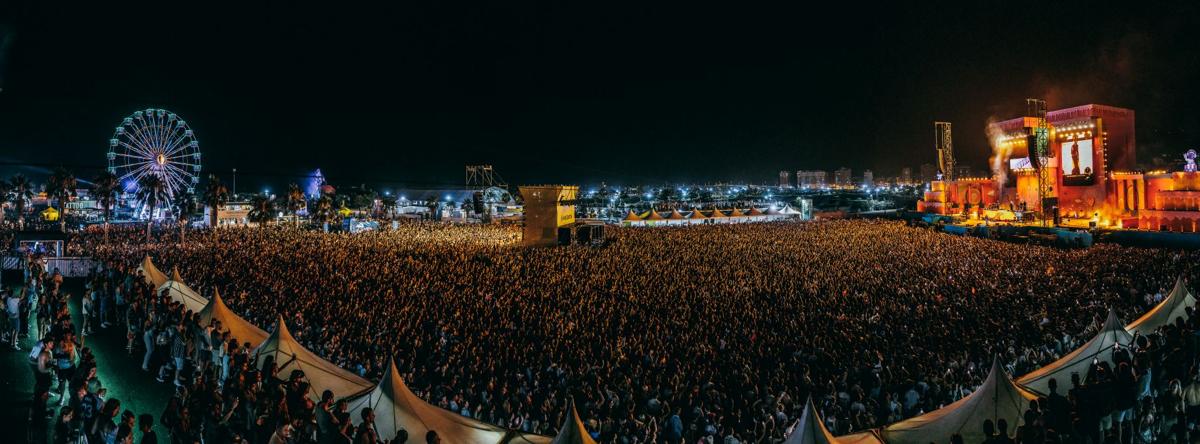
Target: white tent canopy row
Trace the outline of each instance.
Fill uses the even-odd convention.
[[[539,444],[551,442],[549,437],[525,434],[463,416],[427,403],[409,389],[392,362],[382,380],[368,392],[350,400],[349,407],[352,420],[356,425],[362,424],[362,412],[367,408],[372,409],[375,417],[374,424],[380,439],[391,440],[401,431],[407,432],[410,442],[421,442],[429,431],[435,431],[443,442],[470,444],[522,443]],[[562,442],[595,444],[589,439]]]
[[[208,304],[209,300],[203,297],[198,293],[182,282],[177,280],[172,279],[167,281],[156,289],[156,293],[160,295],[164,294],[174,302],[180,303],[188,310],[194,313],[198,313],[204,309]]]
[[[1173,324],[1177,318],[1187,319],[1187,309],[1196,306],[1196,299],[1188,290],[1181,275],[1172,290],[1164,300],[1148,312],[1127,326],[1126,330],[1133,334],[1147,335],[1166,325]]]
[[[893,444],[923,444],[931,442],[948,443],[953,435],[960,434],[965,442],[975,443],[984,441],[983,424],[986,419],[995,422],[1004,418],[1012,430],[1021,424],[1024,412],[1032,400],[1037,399],[1038,395],[1014,383],[996,358],[985,382],[969,395],[940,409],[884,427],[881,434],[884,441]]]
[[[304,375],[304,381],[309,383],[311,390],[309,395],[317,401],[325,390],[329,390],[337,397],[347,397],[367,391],[372,387],[371,383],[357,374],[346,370],[318,356],[301,345],[290,334],[281,316],[277,321],[275,330],[254,350],[255,368],[262,369],[267,358],[273,357],[278,377],[286,380],[293,370],[301,370]]]
[[[200,325],[207,325],[214,320],[220,321],[221,329],[230,331],[230,336],[235,339],[241,344],[249,343],[252,347],[258,347],[269,337],[268,333],[242,318],[227,307],[218,292],[214,291],[214,294],[203,309],[199,311]]]
[[[167,276],[160,271],[153,263],[149,255],[147,255],[137,269],[142,272],[143,277],[147,283],[151,284],[156,289],[163,285],[169,280]]]
[[[1049,381],[1054,378],[1058,384],[1060,396],[1070,387],[1071,374],[1076,373],[1082,376],[1086,375],[1094,360],[1114,364],[1113,356],[1118,346],[1128,346],[1133,340],[1133,336],[1127,332],[1114,311],[1110,310],[1106,320],[1097,335],[1082,346],[1054,362],[1021,377],[1017,382],[1026,388],[1042,395],[1050,395]]]
[[[184,284],[175,269],[172,278],[160,286],[160,292],[165,290],[172,299],[180,302],[199,315],[201,325],[205,325],[216,319],[237,340],[255,347],[254,352],[256,367],[261,369],[268,356],[273,356],[278,376],[288,377],[293,370],[300,370],[311,387],[310,395],[317,399],[327,389],[337,397],[347,398],[357,396],[353,405],[353,418],[361,423],[361,409],[370,406],[375,410],[377,429],[381,436],[391,439],[401,429],[408,431],[410,439],[422,438],[427,431],[435,429],[444,442],[481,443],[545,444],[551,442],[551,437],[528,434],[492,425],[441,409],[422,400],[406,387],[393,365],[383,380],[372,389],[372,384],[358,375],[341,368],[306,349],[293,338],[281,316],[278,320],[275,331],[269,334],[239,316],[227,307],[217,291],[210,300],[204,298]],[[147,260],[148,268],[157,273],[157,269]],[[592,444],[589,436],[589,441],[577,441]]]

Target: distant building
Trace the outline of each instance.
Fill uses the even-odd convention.
[[[217,211],[216,223],[218,227],[223,226],[242,226],[247,225],[249,221],[248,216],[251,206],[249,202],[229,202],[219,207]],[[206,206],[204,214],[204,222],[209,224],[212,220],[211,212],[212,206]]]
[[[935,166],[931,164],[927,163],[920,166],[920,179],[922,183],[928,183],[934,180],[937,180],[937,170]]]
[[[905,167],[901,169],[901,174],[899,178],[899,184],[906,185],[911,184],[913,179],[912,174],[912,169],[909,167]]]
[[[968,178],[973,177],[973,172],[970,167],[971,166],[965,165],[957,165],[955,168],[955,178]]]
[[[848,168],[844,167],[835,171],[834,176],[834,181],[835,185],[842,186],[844,187],[853,185],[852,174],[852,170]]]
[[[785,170],[779,172],[779,186],[782,188],[787,188],[791,187],[789,176],[789,172]]]
[[[865,170],[863,173],[863,179],[862,186],[867,188],[874,187],[874,178],[872,170]]]
[[[796,172],[796,183],[799,188],[818,188],[825,187],[827,183],[826,172],[818,170],[800,170]]]

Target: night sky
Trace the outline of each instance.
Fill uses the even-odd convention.
[[[87,178],[99,172],[113,127],[136,109],[168,108],[188,120],[200,141],[207,173],[239,168],[239,186],[279,186],[319,166],[335,184],[429,187],[461,184],[464,163],[492,163],[510,183],[642,183],[730,181],[771,182],[780,169],[872,168],[878,177],[934,161],[932,120],[953,121],[958,158],[983,172],[989,151],[983,129],[989,117],[1017,117],[1027,97],[1045,97],[1051,109],[1095,102],[1136,109],[1140,161],[1200,146],[1200,8],[1194,3],[1149,3],[1111,8],[1097,2],[1037,2],[1038,12],[1019,2],[908,2],[881,10],[859,1],[820,6],[794,1],[789,8],[748,6],[732,1],[710,6],[653,2],[497,2],[469,7],[465,2],[400,2],[356,7],[337,2],[254,1],[216,6],[208,2],[66,2],[18,0],[0,3],[0,159],[4,175],[18,170],[34,174],[60,162]]]

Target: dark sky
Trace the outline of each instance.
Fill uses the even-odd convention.
[[[953,121],[959,158],[982,172],[989,152],[983,130],[988,117],[1016,117],[1026,97],[1045,97],[1052,108],[1095,102],[1136,109],[1140,160],[1158,152],[1175,154],[1200,145],[1200,10],[1194,3],[1151,3],[1113,7],[1094,2],[1039,2],[1037,12],[1019,2],[907,2],[882,9],[863,2],[768,7],[729,2],[711,5],[646,2],[500,2],[404,1],[351,7],[339,2],[255,1],[216,5],[211,2],[68,2],[12,0],[0,4],[0,162],[72,165],[81,177],[91,177],[105,161],[106,142],[119,120],[139,108],[164,107],[187,119],[201,141],[206,173],[240,169],[240,185],[282,184],[319,166],[334,183],[379,182],[425,186],[461,184],[464,163],[492,163],[509,182],[626,183],[735,180],[769,181],[782,169],[853,167],[888,174],[934,160],[932,120]]]

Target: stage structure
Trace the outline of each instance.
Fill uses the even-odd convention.
[[[1090,104],[1046,112],[1044,101],[1029,99],[1024,117],[992,123],[988,128],[993,150],[992,176],[980,178],[959,177],[931,182],[923,200],[918,203],[918,210],[931,213],[1007,220],[1036,218],[1050,221],[1062,217],[1075,220],[1094,219],[1102,225],[1107,220],[1118,226],[1118,220],[1135,216],[1141,202],[1149,200],[1139,191],[1150,186],[1141,184],[1141,174],[1130,172],[1136,166],[1134,110],[1104,105]]]
[[[519,191],[524,201],[525,218],[523,232],[523,246],[552,246],[559,243],[559,227],[571,227],[575,222],[575,208],[573,204],[577,196],[579,187],[571,185],[538,185],[534,186],[520,186]]]

